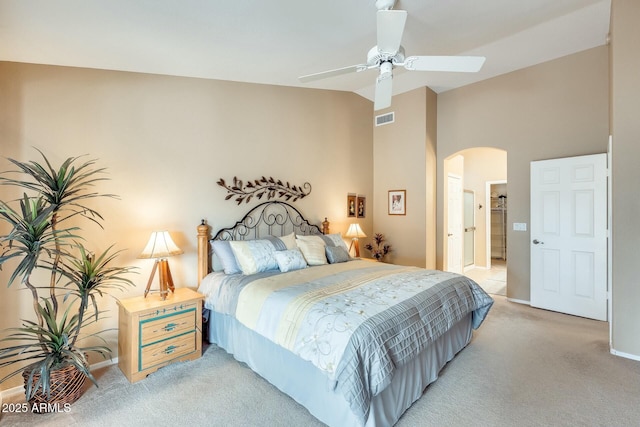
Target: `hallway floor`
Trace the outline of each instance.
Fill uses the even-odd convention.
[[[506,288],[507,268],[506,261],[495,259],[491,259],[492,264],[491,269],[475,268],[464,272],[464,275],[476,281],[486,292],[490,294],[506,296]]]

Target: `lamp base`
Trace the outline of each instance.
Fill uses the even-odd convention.
[[[162,300],[165,300],[170,291],[173,293],[175,289],[167,259],[156,259],[149,279],[144,293],[144,297],[146,298],[149,292],[157,269],[159,268],[160,292]]]
[[[358,238],[353,238],[349,249],[349,252],[351,252],[351,248],[354,248],[355,255],[356,259],[360,257],[359,242]]]

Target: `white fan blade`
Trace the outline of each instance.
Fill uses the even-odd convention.
[[[364,71],[370,67],[366,64],[355,65],[346,67],[317,73],[303,76],[299,77],[299,81],[303,83],[322,79],[336,76],[346,74],[353,72],[357,72]]]
[[[403,33],[407,16],[407,12],[402,10],[379,10],[377,13],[377,46],[379,51],[393,55],[397,52],[400,46]]]
[[[374,109],[375,111],[390,107],[391,103],[392,95],[392,73],[381,73],[378,77],[376,83],[374,105]]]
[[[404,66],[407,70],[430,71],[461,72],[478,72],[481,68],[485,61],[485,57],[473,56],[412,56],[406,58],[404,62]]]

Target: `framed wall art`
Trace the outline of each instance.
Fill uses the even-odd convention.
[[[365,218],[366,212],[366,200],[365,196],[359,195],[358,195],[356,199],[357,212],[356,213],[358,218]]]
[[[348,194],[347,199],[347,217],[352,218],[358,217],[357,216],[356,200],[357,198],[355,194]]]
[[[406,190],[390,190],[388,193],[388,215],[406,215]]]

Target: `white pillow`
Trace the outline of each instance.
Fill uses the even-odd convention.
[[[279,267],[280,271],[285,272],[297,270],[302,269],[307,267],[307,264],[303,255],[301,251],[297,248],[289,250],[283,251],[277,251],[275,254],[275,258]]]
[[[241,269],[244,275],[255,274],[255,273],[278,269],[278,265],[275,259],[274,255],[276,251],[274,245],[268,240],[263,240],[235,241],[230,241],[229,243],[234,254],[237,262]]]
[[[325,242],[320,236],[297,236],[296,239],[297,244],[309,266],[327,264],[327,259],[325,253]]]
[[[296,239],[294,232],[293,232],[289,234],[288,235],[279,237],[279,238],[285,245],[288,251],[289,250],[297,248]]]

